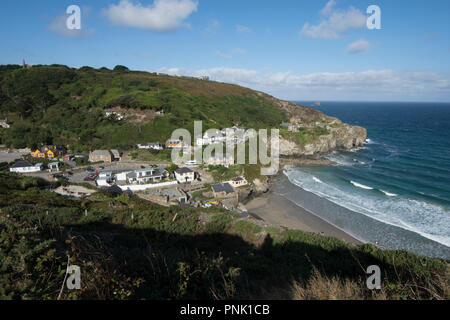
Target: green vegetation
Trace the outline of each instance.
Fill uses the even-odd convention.
[[[450,299],[448,262],[419,256],[405,251],[392,251],[382,250],[370,245],[355,247],[333,238],[312,235],[294,230],[264,233],[250,221],[241,221],[236,215],[216,208],[208,210],[177,207],[164,208],[133,196],[123,195],[113,198],[102,192],[98,192],[84,200],[68,200],[48,191],[51,184],[39,179],[0,172],[0,299],[57,299],[62,286],[62,299],[246,299],[267,298],[272,299],[307,298],[406,299]],[[63,284],[68,255],[71,263],[81,267],[82,289],[78,291],[68,291]],[[378,264],[382,271],[382,291],[367,291],[365,267]],[[201,224],[201,216],[210,216],[209,222]]]
[[[217,214],[216,214],[211,217],[211,221],[207,224],[206,228],[206,232],[213,233],[218,233],[226,231],[228,231],[234,218],[236,218],[236,215],[231,212],[221,212]]]
[[[277,227],[271,226],[269,226],[265,228],[265,232],[273,237],[276,237],[280,235],[281,233],[281,229]]]
[[[104,68],[98,70],[88,67],[74,69],[63,66],[35,66],[30,69],[23,69],[18,66],[0,66],[0,117],[7,117],[12,123],[11,129],[0,131],[0,144],[5,144],[9,147],[36,147],[42,144],[66,144],[75,152],[87,151],[96,148],[113,148],[130,151],[137,143],[145,143],[149,141],[165,141],[175,129],[183,127],[193,132],[193,120],[203,120],[204,129],[229,127],[236,123],[252,128],[277,127],[285,119],[285,115],[274,105],[253,91],[237,86],[182,77],[172,77],[142,72],[129,71],[126,67],[118,66],[112,71]],[[128,120],[119,121],[113,117],[105,118],[105,110],[109,108],[118,108],[131,114]],[[164,110],[165,116],[155,116],[155,111]]]
[[[171,162],[171,150],[164,150],[156,151],[158,150],[153,150],[139,149],[141,150],[132,151],[131,156],[133,160],[146,161],[152,162],[153,161],[158,161]]]
[[[193,192],[191,196],[192,200],[198,201],[202,201],[207,200],[203,195],[204,192],[210,191],[210,189],[205,189],[207,188],[203,189]]]
[[[241,174],[241,167],[240,165],[237,165],[227,168],[223,166],[208,166],[208,169],[211,174],[216,182],[225,181],[229,180]]]
[[[241,220],[236,223],[233,227],[233,228],[236,233],[244,238],[248,239],[248,238],[252,239],[253,236],[258,233],[262,231],[262,228],[255,224],[248,221],[245,221]]]
[[[295,141],[299,145],[304,148],[305,146],[313,141],[319,137],[323,135],[327,135],[331,132],[325,127],[316,126],[312,128],[300,128],[298,132],[291,132],[286,129],[280,129],[280,135],[284,138]]]

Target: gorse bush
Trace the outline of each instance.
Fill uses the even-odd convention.
[[[0,116],[8,118],[14,125],[8,130],[0,130],[0,143],[13,147],[37,147],[43,144],[61,144],[68,145],[75,151],[86,151],[96,148],[112,148],[131,149],[138,143],[145,143],[151,141],[166,141],[175,129],[182,127],[193,131],[193,120],[204,120],[204,129],[229,127],[237,123],[250,128],[277,127],[285,118],[284,113],[272,103],[261,97],[254,91],[233,85],[203,81],[191,78],[160,76],[150,73],[130,71],[122,66],[117,66],[113,71],[86,67],[74,69],[63,66],[35,66],[30,69],[22,69],[15,66],[0,66]],[[105,117],[105,109],[119,107],[123,112],[130,111],[130,118],[122,121]],[[139,120],[138,112],[143,112],[147,117],[145,121]],[[164,110],[165,116],[154,117],[154,112]]]

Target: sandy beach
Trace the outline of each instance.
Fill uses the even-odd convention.
[[[271,192],[270,192],[265,195],[254,199],[245,205],[248,211],[248,212],[259,217],[269,224],[292,229],[296,229],[311,233],[321,234],[334,237],[345,241],[351,244],[358,245],[363,243],[343,231],[327,222],[315,215],[296,205],[286,198]]]

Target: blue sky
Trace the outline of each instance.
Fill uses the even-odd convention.
[[[209,75],[214,80],[235,83],[270,93],[280,98],[294,100],[425,101],[450,101],[450,0],[421,1],[389,0],[282,0],[278,1],[250,0],[140,0],[53,1],[3,0],[0,15],[1,53],[0,64],[19,64],[23,57],[29,64],[65,64],[73,67],[90,66],[111,68],[120,63],[132,69],[193,76]],[[68,5],[78,5],[81,9],[82,30],[69,31],[64,24],[68,16],[65,12]],[[366,25],[368,5],[378,5],[381,10],[381,30],[369,30]]]

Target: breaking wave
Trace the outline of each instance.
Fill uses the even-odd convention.
[[[367,190],[373,190],[373,188],[359,183],[352,181],[350,181],[350,183],[359,188]]]
[[[444,207],[424,201],[413,199],[362,184],[351,180],[340,180],[335,177],[323,175],[312,174],[297,168],[292,170],[286,170],[284,173],[293,184],[354,212],[363,214],[384,223],[399,227],[416,233],[422,236],[450,247],[450,213],[448,209]]]

